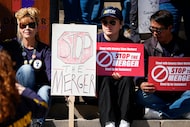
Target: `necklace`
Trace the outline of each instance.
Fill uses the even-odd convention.
[[[36,57],[36,49],[34,48],[33,50],[32,57],[28,62],[27,58],[27,54],[25,50],[24,52],[24,47],[22,47],[22,55],[24,59],[24,64],[30,64],[31,65],[34,61],[34,60]]]
[[[32,66],[33,66],[34,69],[40,69],[42,66],[42,61],[41,60],[36,58],[36,49],[37,45],[34,47],[32,55],[30,60],[28,60],[27,55],[27,50],[26,52],[23,44],[21,45],[22,47],[22,55],[24,60],[24,64],[28,64]]]

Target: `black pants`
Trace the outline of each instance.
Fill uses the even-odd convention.
[[[121,119],[123,119],[129,122],[131,122],[133,118],[133,113],[134,95],[134,91],[135,93],[133,79],[130,77],[122,77],[121,79],[117,80],[116,80],[111,77],[98,77],[98,95],[99,103],[100,121],[102,127],[104,127],[106,122],[111,121],[115,122],[117,127]]]

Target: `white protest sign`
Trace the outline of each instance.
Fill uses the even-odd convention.
[[[51,95],[61,95],[88,96],[95,96],[96,85],[95,80],[96,82],[96,43],[97,27],[94,25],[86,25],[66,24],[53,24],[52,27],[52,66]]]
[[[139,33],[150,33],[149,29],[150,21],[150,16],[159,9],[159,0],[138,0],[138,21]]]

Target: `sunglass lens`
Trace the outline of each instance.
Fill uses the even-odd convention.
[[[28,24],[29,28],[35,28],[36,25],[34,21],[33,23],[30,23]]]
[[[103,25],[107,25],[109,23],[105,20],[102,20]]]
[[[26,25],[22,24],[21,24],[18,26],[22,29],[26,28]]]
[[[114,26],[116,23],[116,21],[112,20],[111,22],[110,20],[110,24]]]
[[[155,32],[159,34],[163,31],[162,30],[157,28],[149,27],[149,29],[152,33]]]
[[[33,30],[36,26],[36,23],[34,22],[26,24],[24,24],[20,23],[19,27],[22,29],[26,28],[28,25],[29,28],[33,28]]]

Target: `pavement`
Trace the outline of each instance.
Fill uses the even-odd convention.
[[[100,123],[99,122],[99,116],[98,107],[96,103],[91,103],[93,99],[95,99],[94,101],[96,101],[96,99],[91,97],[89,101],[87,101],[91,104],[89,104],[84,100],[88,100],[86,99],[83,99],[83,97],[75,97],[74,112],[73,116],[74,116],[73,122],[71,119],[69,119],[69,103],[65,97],[57,97],[53,96],[52,103],[51,107],[50,108],[49,113],[46,119],[45,123],[43,127],[101,127]],[[158,120],[154,119],[155,120],[147,120],[141,119],[143,120],[134,120],[131,126],[132,127],[190,127],[190,120],[184,119],[167,120],[169,119]],[[72,121],[74,125],[70,125],[68,124]]]

